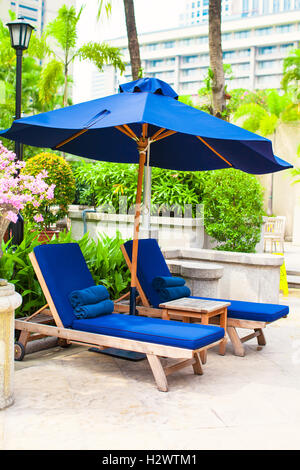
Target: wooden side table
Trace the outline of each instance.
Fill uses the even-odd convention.
[[[225,355],[227,339],[226,337],[227,317],[227,307],[231,304],[229,302],[217,301],[186,297],[163,303],[158,306],[163,309],[162,318],[169,321],[172,317],[177,316],[181,317],[183,322],[191,323],[191,319],[196,319],[201,321],[201,324],[208,325],[211,317],[219,316],[219,325],[224,328],[225,332],[224,338],[220,343],[219,350],[219,354]],[[201,357],[202,363],[206,364],[207,355],[207,351],[205,350],[200,353]]]

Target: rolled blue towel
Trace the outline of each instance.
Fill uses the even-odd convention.
[[[78,306],[74,309],[74,313],[77,318],[79,319],[94,318],[100,316],[107,315],[112,313],[114,309],[114,303],[110,299],[106,299],[97,303],[82,306]]]
[[[80,290],[75,290],[69,294],[69,299],[71,304],[73,308],[86,305],[95,304],[109,298],[109,293],[106,287],[101,285],[96,286],[92,286],[88,288]]]
[[[160,276],[153,279],[152,284],[153,288],[157,290],[164,288],[182,286],[185,284],[185,280],[183,278],[172,276]]]
[[[170,287],[164,288],[159,290],[159,292],[161,303],[170,301],[185,297],[190,297],[191,293],[190,289],[186,286],[179,286],[175,287]]]

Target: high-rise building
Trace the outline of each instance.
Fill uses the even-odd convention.
[[[279,88],[282,77],[283,60],[291,49],[300,47],[300,0],[229,0],[229,7],[232,14],[223,18],[222,25],[222,46],[224,63],[231,64],[234,78],[228,82],[229,89],[238,88],[256,89],[271,88]],[[203,84],[209,65],[208,24],[206,20],[198,23],[162,31],[155,31],[138,35],[139,39],[142,62],[145,77],[156,77],[168,82],[181,95],[187,94],[196,96],[198,90]],[[130,61],[127,46],[127,36],[109,41],[111,45],[120,47],[128,64],[124,76],[114,73],[114,79],[104,80],[104,75],[95,71],[91,91],[91,99],[117,92],[119,83],[132,80],[131,75]],[[101,95],[97,94],[96,88],[97,80],[102,81]],[[111,74],[112,66],[107,73]],[[203,6],[203,0],[199,2]]]
[[[0,1],[0,18],[5,22],[9,20],[9,10],[15,12],[17,17],[22,16],[33,25],[38,33],[39,35],[44,29],[45,25],[55,18],[60,7],[64,4],[68,6],[75,5],[77,0],[4,0]]]
[[[180,26],[197,24],[208,21],[209,0],[199,0],[195,1],[187,0],[185,2],[185,8],[184,12],[180,14],[179,21]],[[222,17],[230,16],[232,13],[232,5],[234,2],[234,0],[222,0]]]

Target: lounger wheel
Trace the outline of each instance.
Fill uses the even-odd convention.
[[[25,355],[25,348],[23,344],[19,342],[16,342],[14,345],[14,357],[15,361],[22,361]]]
[[[62,338],[58,338],[58,345],[63,348],[66,348],[70,346],[71,345],[66,339]]]

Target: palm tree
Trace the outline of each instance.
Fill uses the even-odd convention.
[[[221,37],[221,0],[209,0],[209,43],[210,65],[212,76],[212,82],[211,86],[213,114],[218,117],[222,117],[226,107],[225,90],[225,83],[223,63],[223,59]]]
[[[250,101],[240,105],[234,115],[234,121],[244,118],[242,125],[242,127],[252,132],[265,136],[271,135],[275,133],[278,126],[281,122],[295,121],[299,120],[300,116],[293,102],[293,98],[291,93],[279,94],[277,90],[264,90],[265,99],[259,104],[257,99],[256,101],[255,92],[250,94]],[[245,93],[249,94],[249,92],[245,92],[240,99],[242,103],[245,96]]]
[[[242,127],[252,132],[258,133],[264,136],[269,136],[273,134],[273,141],[275,146],[276,138],[276,131],[281,121],[282,122],[295,121],[299,120],[300,116],[293,102],[291,93],[280,95],[277,90],[264,90],[265,98],[259,105],[255,97],[255,93],[251,93],[251,97],[248,103],[242,104],[237,110],[234,115],[234,120],[244,118],[242,125]],[[270,177],[270,183],[268,203],[268,215],[273,214],[273,187],[274,173]],[[243,95],[241,95],[241,100],[242,102]],[[294,173],[294,177],[298,174]]]
[[[300,48],[292,50],[288,56],[284,59],[283,64],[283,78],[281,83],[284,91],[291,90],[294,96],[295,103],[298,105],[298,111],[300,112]]]
[[[49,100],[53,96],[51,87],[52,79],[62,73],[64,78],[63,89],[63,106],[66,106],[69,102],[70,67],[76,58],[83,60],[88,60],[95,64],[101,73],[105,64],[111,64],[122,72],[126,69],[121,59],[121,53],[119,48],[109,46],[106,42],[103,43],[89,42],[80,47],[77,47],[77,27],[83,8],[82,6],[77,14],[74,6],[68,7],[64,5],[58,10],[58,15],[53,21],[48,24],[45,33],[46,38],[53,38],[57,46],[49,51],[52,58],[48,63],[43,72],[41,79],[43,84],[48,84],[48,89],[45,85],[41,89],[45,94],[43,97],[45,101]]]
[[[128,46],[130,57],[132,76],[132,80],[137,80],[141,75],[141,66],[140,51],[137,33],[135,17],[134,2],[133,0],[123,0],[125,13],[126,25],[127,30]],[[98,19],[100,17],[103,5],[105,6],[107,16],[109,16],[111,12],[112,6],[112,1],[98,0]]]

